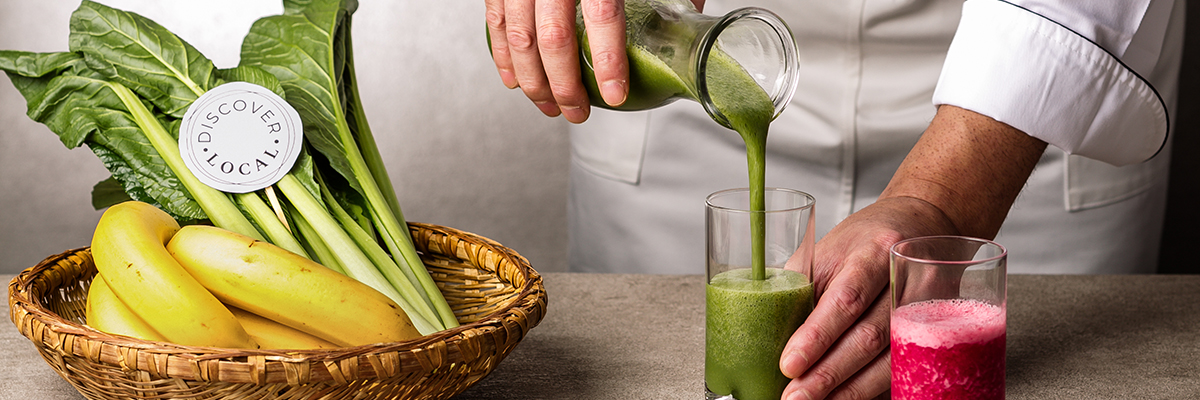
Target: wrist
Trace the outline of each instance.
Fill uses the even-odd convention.
[[[938,210],[943,218],[951,223],[958,234],[984,238],[994,237],[1016,198],[1044,151],[1047,144],[1012,127],[977,113],[953,106],[942,106],[926,131],[895,174],[879,199],[906,198],[918,200]]]

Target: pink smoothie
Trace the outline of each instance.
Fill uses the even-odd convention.
[[[973,300],[931,300],[901,306],[894,311],[891,318],[891,370],[892,374],[891,393],[894,399],[1005,399],[1005,312],[1001,307]]]

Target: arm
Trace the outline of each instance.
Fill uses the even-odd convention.
[[[579,49],[575,34],[577,5],[582,8],[583,17],[591,48],[596,78],[605,102],[614,106],[622,104],[628,96],[629,69],[625,49],[625,27],[624,0],[486,0],[486,18],[493,59],[502,81],[509,88],[520,87],[527,97],[547,116],[555,117],[561,114],[571,123],[583,123],[590,115],[590,104],[582,82],[579,60]],[[697,9],[702,9],[704,0],[692,0]]]
[[[906,159],[881,195],[882,199],[909,198],[925,203],[942,212],[948,221],[952,223],[957,234],[985,238],[994,238],[1016,198],[1048,144],[1016,129],[975,112],[952,106],[941,106],[930,126]]]
[[[1174,0],[1133,0],[1118,3],[1080,2],[1065,0],[970,0],[963,4],[962,19],[951,44],[933,98],[935,104],[950,104],[970,109],[1007,124],[1069,153],[1119,166],[1139,163],[1152,157],[1165,145],[1169,124],[1166,105],[1175,90],[1169,75],[1177,75],[1178,44],[1182,39],[1183,5]]]
[[[1173,99],[1174,86],[1152,87],[1150,81],[1170,86],[1178,69],[1178,40],[1181,36],[1182,4],[1172,0],[1135,0],[1119,4],[1082,3],[1058,0],[968,0],[934,95],[934,105],[941,105],[934,119],[877,202],[846,218],[817,244],[813,279],[817,284],[818,306],[792,338],[781,360],[781,370],[794,379],[786,393],[805,392],[813,397],[858,398],[873,396],[888,389],[890,375],[888,347],[888,248],[900,239],[937,234],[954,234],[993,238],[1016,197],[1048,143],[1071,153],[1118,165],[1140,162],[1154,155],[1165,141],[1168,125],[1164,98]]]
[[[905,238],[938,234],[952,234],[991,238],[997,233],[1011,206],[1046,147],[1046,143],[985,116],[955,106],[941,106],[929,127],[902,164],[877,202],[852,215],[837,226],[818,243],[814,265],[814,274],[819,302],[807,321],[791,338],[781,360],[781,370],[794,381],[787,388],[784,398],[795,392],[807,393],[813,398],[867,398],[888,390],[890,375],[888,345],[888,250],[893,243]]]

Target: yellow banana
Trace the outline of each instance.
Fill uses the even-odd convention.
[[[128,201],[113,206],[104,212],[96,228],[92,241],[93,260],[103,280],[120,301],[168,341],[182,345],[236,348],[257,348],[256,344],[228,309],[183,269],[167,251],[165,245],[179,229],[179,225],[171,216],[149,204],[135,201]]]
[[[402,341],[420,336],[403,310],[393,301],[373,288],[279,247],[226,230],[208,226],[186,226],[176,233],[167,246],[169,252],[190,274],[223,302],[329,341],[340,346],[353,346],[373,343]]]
[[[167,341],[164,337],[148,325],[120,301],[105,283],[101,277],[97,276],[93,280],[89,287],[86,310],[86,324],[103,332],[128,336],[140,339],[154,341]]]
[[[230,310],[251,336],[263,349],[329,349],[341,347],[333,343],[244,310],[229,306]]]

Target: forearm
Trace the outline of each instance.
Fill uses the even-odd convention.
[[[1008,211],[1046,148],[1047,144],[1016,129],[975,112],[952,106],[944,105],[939,108],[932,122],[903,162],[879,199],[913,198],[940,214],[957,230],[956,234],[993,239],[1007,215]]]

